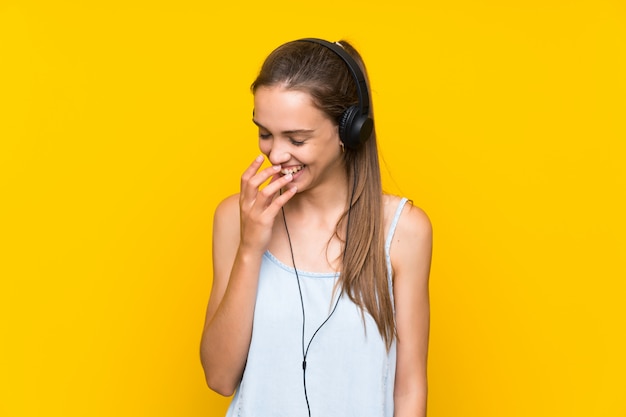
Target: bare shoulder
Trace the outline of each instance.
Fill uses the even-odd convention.
[[[213,225],[214,247],[219,243],[222,246],[237,246],[239,242],[240,226],[239,194],[234,194],[221,201],[215,209]]]
[[[404,206],[401,213],[394,236],[396,241],[401,237],[408,237],[412,235],[417,236],[427,237],[432,235],[432,225],[428,216],[425,211],[414,205],[410,199]],[[383,197],[383,202],[385,222],[385,227],[387,230],[401,202],[402,198],[394,195],[385,194]]]
[[[395,276],[403,271],[417,268],[429,267],[432,248],[432,239],[433,231],[431,222],[426,212],[409,201],[404,206],[400,214],[391,245],[390,253]],[[386,195],[384,197],[385,229],[388,229],[391,222],[402,199],[398,196]]]
[[[221,220],[233,220],[233,218],[239,219],[239,194],[234,194],[227,197],[220,202],[216,208],[215,213],[215,218]]]

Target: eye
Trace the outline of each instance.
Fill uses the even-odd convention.
[[[302,141],[298,141],[292,138],[289,138],[292,145],[297,146],[301,146],[306,142]]]
[[[267,133],[259,133],[259,138],[262,139],[269,139],[271,136],[271,134]]]

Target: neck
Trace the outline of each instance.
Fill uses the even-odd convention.
[[[294,213],[306,213],[308,215],[338,212],[342,212],[347,209],[348,201],[348,194],[350,191],[347,178],[344,177],[335,181],[295,195],[288,203],[285,207],[287,212]]]

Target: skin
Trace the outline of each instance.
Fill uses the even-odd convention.
[[[269,250],[278,258],[290,263],[290,253],[281,213],[284,207],[298,268],[322,273],[341,270],[341,246],[334,229],[347,204],[348,183],[336,124],[314,105],[308,93],[276,87],[259,87],[256,93],[254,122],[259,126],[259,147],[272,166],[261,169],[264,159],[260,154],[241,175],[241,193],[227,198],[217,207],[214,218],[213,255],[214,274],[201,345],[201,358],[208,386],[222,395],[231,395],[241,380],[251,339],[253,317],[261,260],[265,251]],[[394,292],[397,332],[397,366],[394,397],[395,417],[426,415],[426,370],[429,326],[428,280],[432,247],[432,231],[429,219],[419,208],[407,204],[403,210],[392,243],[390,253],[394,276]],[[385,235],[400,199],[395,196],[383,195]]]

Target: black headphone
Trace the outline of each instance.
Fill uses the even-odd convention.
[[[329,49],[339,56],[345,63],[350,71],[356,83],[359,106],[354,105],[346,109],[338,119],[340,141],[349,149],[356,149],[369,139],[373,130],[373,120],[369,117],[370,103],[369,95],[365,77],[359,66],[352,56],[349,54],[338,44],[315,38],[306,38],[298,40],[320,44]]]

